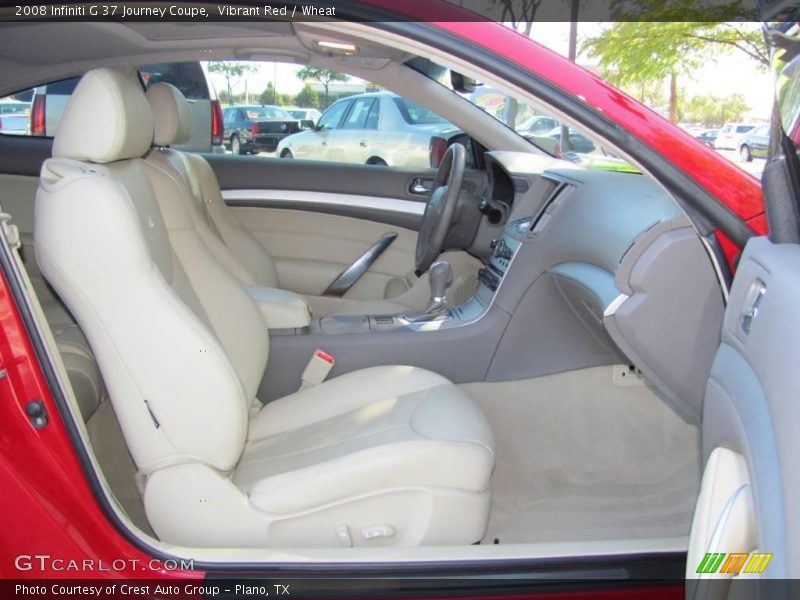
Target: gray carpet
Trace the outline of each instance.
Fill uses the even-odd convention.
[[[482,405],[493,426],[497,447],[496,467],[493,476],[493,506],[484,543],[492,543],[496,537],[502,543],[601,540],[677,536],[688,534],[700,479],[699,430],[687,424],[646,387],[623,387],[613,384],[611,367],[600,367],[516,382],[466,384],[461,387]]]
[[[86,426],[95,455],[102,471],[112,491],[132,522],[140,529],[149,535],[155,537],[145,515],[143,503],[135,483],[136,468],[127,448],[119,425],[110,403],[108,400],[102,402],[96,411],[87,421]]]

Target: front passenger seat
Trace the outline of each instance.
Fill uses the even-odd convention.
[[[246,285],[255,284],[262,287],[279,288],[278,276],[272,257],[260,242],[253,237],[236,219],[223,201],[217,177],[208,162],[201,155],[173,150],[169,146],[181,144],[192,136],[193,122],[189,105],[182,93],[174,86],[164,82],[151,85],[146,94],[153,114],[155,130],[154,143],[156,147],[153,152],[166,155],[157,158],[157,162],[166,163],[182,178],[205,221],[204,225],[226,246],[237,264],[231,271]],[[314,301],[316,316],[324,316],[328,314],[396,314],[407,312],[413,308],[388,299],[356,300],[346,298],[326,297],[324,302]],[[423,295],[419,298],[426,303],[428,297]]]
[[[189,226],[180,232],[181,244],[172,247],[159,207],[182,199],[157,196],[151,180],[155,167],[141,158],[149,152],[153,128],[152,114],[138,81],[125,72],[104,68],[88,72],[78,84],[64,113],[53,144],[53,158],[44,162],[36,201],[34,233],[40,269],[74,315],[94,351],[129,450],[143,478],[145,512],[155,533],[165,543],[198,547],[326,547],[472,544],[484,535],[490,507],[490,476],[494,462],[494,442],[488,423],[475,402],[444,377],[415,367],[387,366],[352,372],[270,403],[257,411],[256,391],[266,365],[269,341],[259,311],[240,283],[220,265]]]

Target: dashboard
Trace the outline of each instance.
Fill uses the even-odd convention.
[[[603,364],[634,365],[669,404],[688,419],[699,419],[706,376],[714,355],[724,306],[724,292],[712,256],[675,200],[646,175],[586,169],[557,159],[512,152],[486,153],[489,187],[486,201],[508,214],[493,231],[492,250],[485,267],[480,270],[478,290],[471,301],[453,311],[457,319],[472,320],[493,309],[510,315],[509,324],[487,373],[487,380],[516,379]]]

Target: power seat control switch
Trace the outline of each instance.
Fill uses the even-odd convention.
[[[361,532],[362,538],[366,540],[370,540],[380,538],[387,538],[395,535],[395,530],[390,524],[382,524],[378,525],[375,525],[364,528]]]

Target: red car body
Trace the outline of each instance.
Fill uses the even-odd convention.
[[[152,557],[133,544],[109,519],[94,494],[50,390],[23,323],[19,307],[14,302],[7,277],[0,278],[0,368],[4,375],[0,379],[0,510],[4,522],[0,539],[0,574],[3,578],[86,577],[86,573],[62,569],[19,571],[13,564],[18,555],[48,555],[82,563],[86,558],[106,567],[93,573],[93,577],[136,578],[203,579],[203,571],[150,570],[147,566]],[[658,151],[746,221],[756,233],[764,233],[766,226],[761,189],[758,181],[614,87],[526,37],[498,23],[483,21],[460,22],[446,21],[434,23],[438,29],[467,40],[513,62],[594,107],[627,132]],[[371,0],[367,3],[387,7],[427,21],[431,14],[458,18],[462,10],[445,3],[411,1],[396,6],[385,0]],[[642,590],[631,589],[586,590],[559,596],[577,598],[638,597]],[[35,430],[25,411],[26,403],[41,399],[49,419],[47,427]],[[683,584],[648,587],[648,598],[683,597]],[[724,249],[729,256],[738,251],[729,241]],[[557,596],[547,594],[536,597],[549,598]]]

